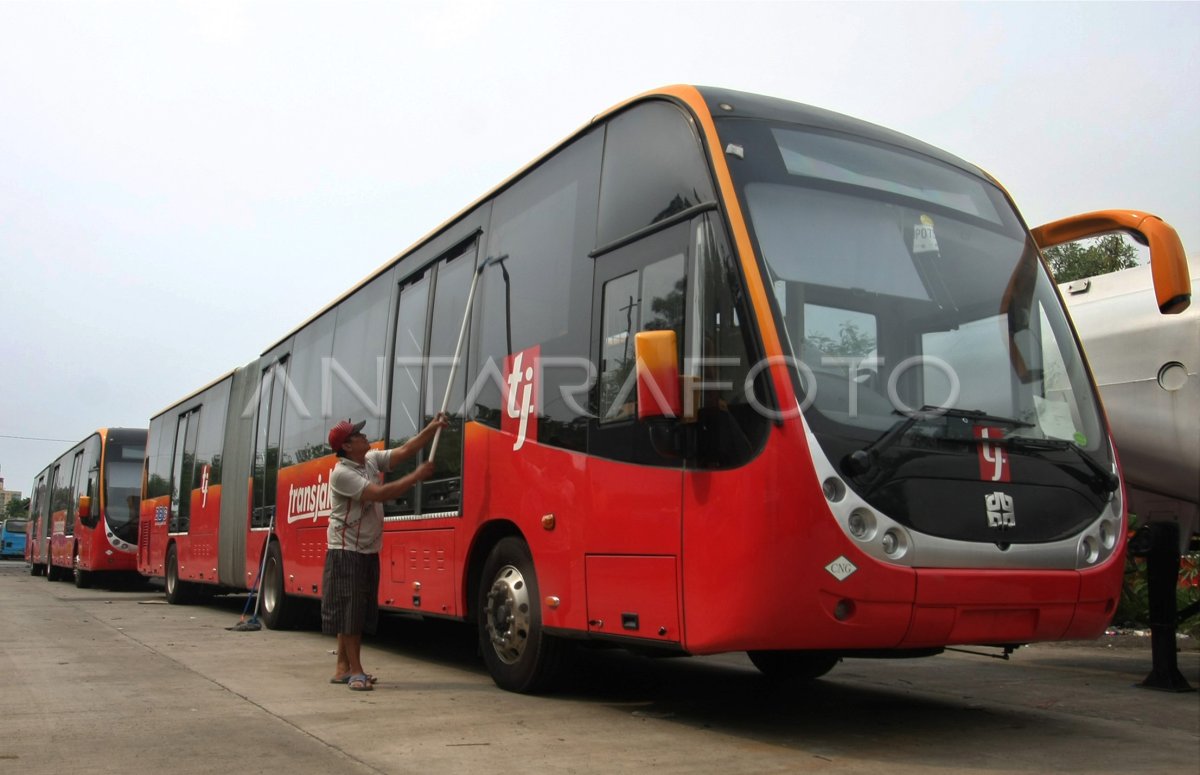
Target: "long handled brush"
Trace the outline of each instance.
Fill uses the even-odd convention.
[[[258,618],[261,596],[261,586],[265,571],[268,550],[274,524],[274,513],[272,512],[262,552],[262,559],[256,580],[247,599],[239,622],[233,626],[225,629],[232,631],[261,631],[262,625]],[[246,614],[250,607],[251,598],[254,600],[254,609],[252,614],[248,619]]]
[[[452,359],[449,377],[440,410],[441,415],[447,411],[450,397],[463,347],[468,324],[471,315],[474,296],[479,278],[489,265],[501,262],[508,258],[507,254],[499,257],[488,258],[481,263],[474,273],[467,298],[463,319],[461,324],[454,355]],[[426,459],[431,462],[436,454],[442,430],[440,426],[435,433]]]

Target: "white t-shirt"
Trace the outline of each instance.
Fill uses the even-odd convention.
[[[361,495],[370,483],[382,483],[384,473],[390,470],[389,462],[390,456],[387,450],[369,450],[363,465],[359,465],[346,458],[340,458],[331,475],[332,505],[327,534],[328,549],[345,549],[367,554],[379,553],[382,541],[383,504],[379,502],[362,503]]]

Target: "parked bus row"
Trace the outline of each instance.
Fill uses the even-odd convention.
[[[39,478],[36,535],[52,544],[32,561],[51,569],[84,568],[80,549],[53,546],[58,528],[83,511],[105,517],[143,575],[162,579],[171,603],[260,586],[263,618],[271,628],[287,627],[319,599],[334,455],[325,438],[340,419],[362,420],[377,448],[394,446],[420,429],[445,404],[453,420],[434,452],[435,475],[387,505],[379,601],[386,610],[475,622],[487,668],[502,688],[533,692],[552,685],[568,649],[593,641],[682,655],[744,650],[764,673],[792,677],[821,676],[845,656],[921,656],[958,644],[997,646],[1098,636],[1116,611],[1122,577],[1126,506],[1116,454],[1087,364],[1038,248],[1113,230],[1131,231],[1149,244],[1162,311],[1186,308],[1190,286],[1178,236],[1160,219],[1126,211],[1093,212],[1030,231],[997,181],[951,154],[878,126],[799,104],[731,91],[683,86],[649,92],[606,111],[250,360],[150,417],[137,523],[113,517],[112,491],[94,509],[78,498],[92,493],[68,452]]]

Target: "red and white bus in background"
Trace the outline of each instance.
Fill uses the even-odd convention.
[[[77,444],[54,461],[35,477],[31,498],[26,554],[33,575],[45,574],[51,582],[72,577],[78,587],[89,587],[98,575],[136,572],[136,544],[141,478],[147,433],[146,429],[102,428]]]
[[[263,557],[262,606],[269,627],[287,627],[304,605],[319,598],[334,457],[325,439],[337,419],[365,420],[367,436],[389,447],[416,433],[448,397],[453,423],[436,446],[434,477],[387,506],[379,602],[387,609],[475,622],[487,667],[502,688],[532,692],[550,686],[569,646],[591,640],[684,655],[745,650],[764,673],[793,678],[820,676],[844,657],[929,655],[955,643],[998,646],[1097,636],[1110,621],[1120,593],[1126,512],[1118,464],[1088,369],[1034,238],[1002,188],[984,172],[938,149],[868,123],[802,105],[738,92],[682,86],[647,93],[607,111],[387,264],[252,361],[154,416],[150,424],[137,563],[144,575],[165,577],[168,599],[179,602],[202,590],[251,589]],[[1152,217],[1135,228],[1150,243],[1162,305],[1187,306],[1186,264],[1173,229]],[[1056,222],[1073,236],[1131,227],[1114,212]]]

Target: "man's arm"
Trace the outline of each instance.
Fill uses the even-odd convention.
[[[411,438],[403,444],[389,451],[389,469],[395,468],[400,462],[413,456],[422,448],[431,442],[438,429],[448,427],[449,420],[446,414],[439,412],[421,432]]]
[[[364,488],[359,498],[362,502],[382,502],[392,500],[396,498],[413,487],[418,482],[430,478],[434,469],[433,462],[426,462],[417,467],[412,473],[391,482],[383,484],[371,483]]]

